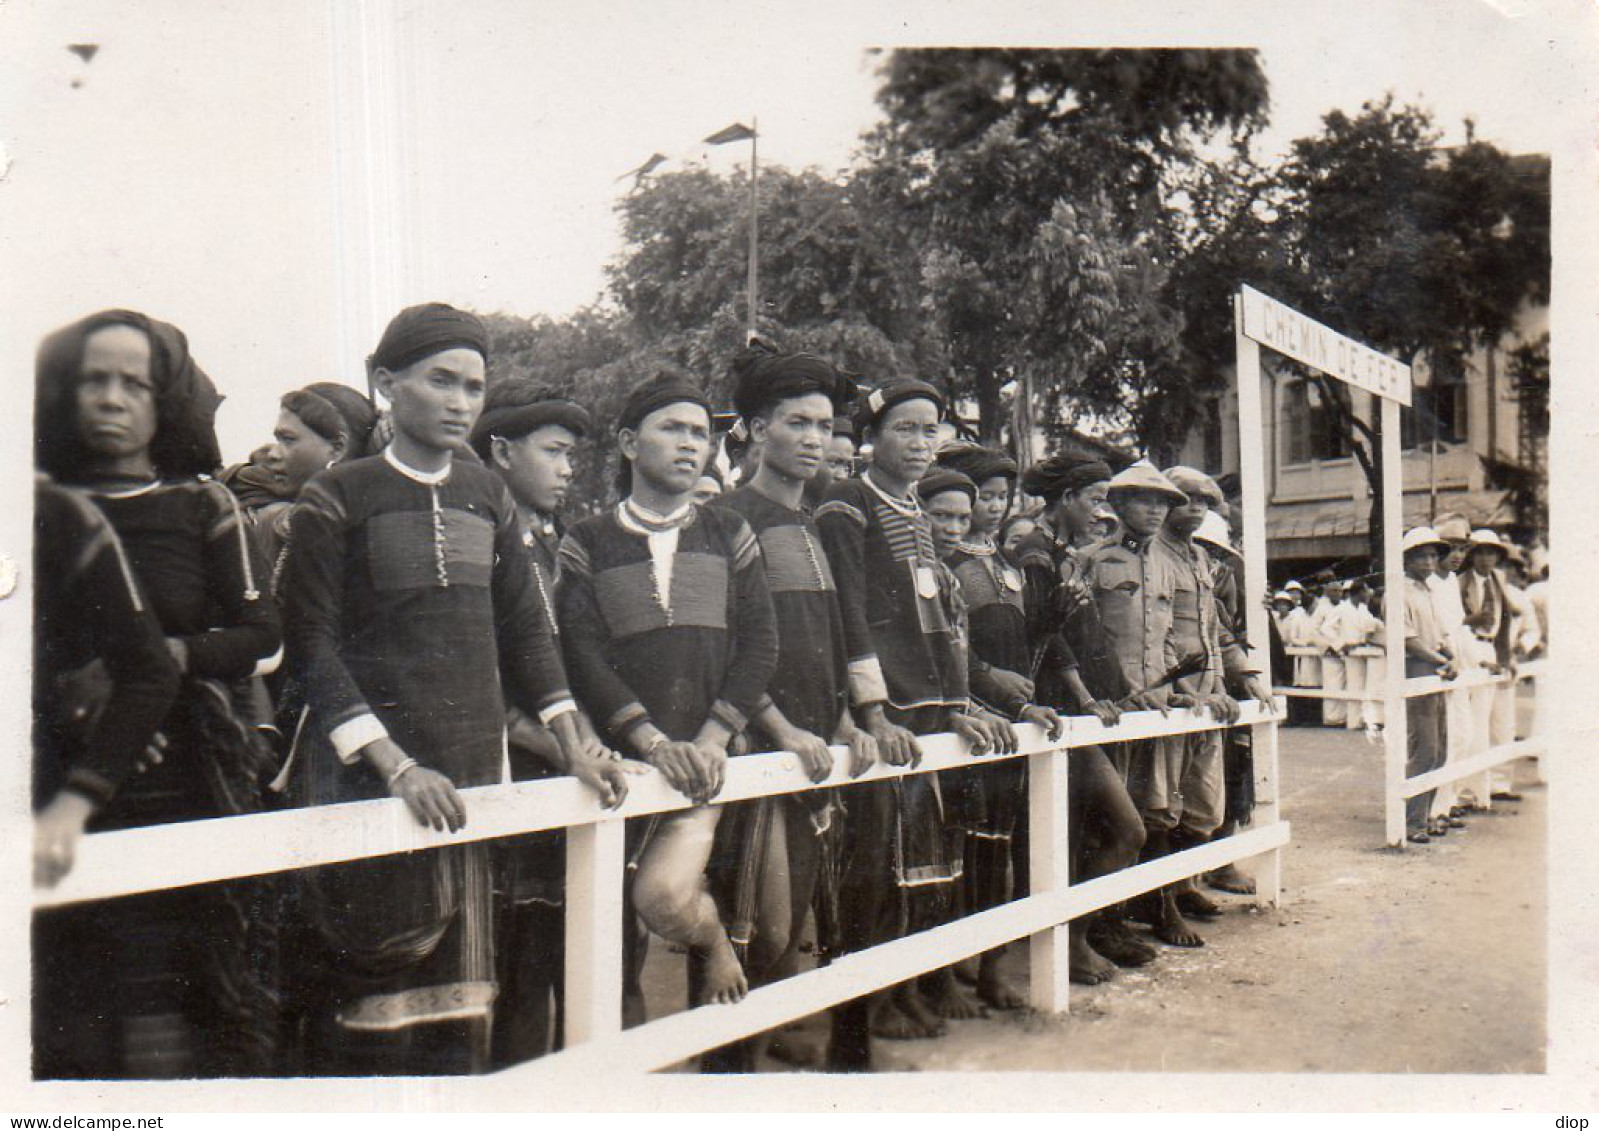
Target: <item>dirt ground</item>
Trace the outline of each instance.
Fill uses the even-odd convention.
[[[1108,1070],[1334,1072],[1531,1073],[1545,1068],[1545,829],[1543,789],[1524,789],[1522,803],[1500,805],[1443,840],[1400,853],[1381,849],[1381,747],[1345,731],[1284,729],[1282,747],[1285,811],[1294,828],[1285,863],[1285,906],[1257,911],[1246,898],[1228,897],[1230,910],[1206,931],[1207,947],[1191,952],[1165,947],[1156,963],[1098,988],[1074,987],[1072,1014],[1063,1018],[1006,1015],[955,1025],[943,1040],[883,1045],[883,1067],[928,1070]]]
[[[935,1040],[878,1043],[880,1067],[892,1071],[1108,1070],[1330,1072],[1534,1073],[1545,1068],[1546,947],[1545,796],[1541,786],[1523,790],[1525,800],[1476,816],[1446,839],[1400,853],[1381,848],[1381,747],[1355,732],[1285,727],[1281,743],[1286,815],[1294,829],[1285,862],[1285,906],[1256,909],[1251,898],[1215,895],[1228,911],[1204,930],[1208,946],[1190,952],[1163,946],[1157,963],[1100,987],[1075,987],[1070,1015],[1047,1018],[1019,1012],[951,1024],[949,1036]],[[681,998],[680,962],[656,946],[649,994]],[[825,1038],[825,1023],[813,1018],[789,1038],[815,1050]],[[1025,948],[1013,945],[1006,959],[1018,981],[1026,979]],[[787,1066],[763,1058],[763,1067],[782,1072]]]

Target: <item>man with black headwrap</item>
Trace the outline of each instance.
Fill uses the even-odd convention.
[[[1017,556],[1025,578],[1024,593],[1036,699],[1064,712],[1093,714],[1108,726],[1119,719],[1118,704],[1131,690],[1116,659],[1085,578],[1084,551],[1095,543],[1094,523],[1106,507],[1111,468],[1100,456],[1065,449],[1030,467],[1022,479],[1023,489],[1045,500],[1038,529],[1021,543]],[[1144,840],[1143,826],[1122,778],[1104,749],[1094,745],[1075,752],[1069,789],[1074,881],[1106,875],[1135,863]],[[1080,983],[1093,984],[1112,978],[1115,966],[1141,966],[1153,961],[1156,952],[1128,930],[1115,906],[1072,924],[1071,976]]]
[[[542,617],[516,505],[502,481],[475,463],[454,458],[481,412],[488,338],[477,317],[442,304],[409,307],[393,319],[368,364],[379,390],[390,403],[395,436],[381,456],[336,465],[309,482],[295,511],[283,584],[290,665],[311,710],[296,771],[298,793],[312,805],[399,796],[421,824],[455,830],[467,819],[459,789],[505,781],[505,698],[549,727],[569,759],[609,756],[580,731],[554,634]],[[307,872],[302,903],[325,946],[326,966],[319,989],[326,1066],[348,1074],[476,1071],[486,1067],[496,994],[488,846],[478,842]]]
[[[501,1066],[520,1062],[550,1051],[553,1003],[554,1043],[559,1048],[563,1006],[565,834],[551,831],[497,842],[499,912],[497,938],[500,990],[495,1017],[494,1062]],[[529,378],[512,376],[491,387],[470,439],[474,451],[507,485],[524,522],[522,534],[537,592],[538,613],[553,635],[560,635],[553,602],[561,527],[558,515],[573,477],[573,450],[590,429],[589,413],[578,404]],[[569,773],[596,791],[608,807],[621,804],[628,787],[621,761],[584,758],[571,763],[553,733],[535,718],[510,704],[507,709],[508,751],[514,780],[536,780]],[[578,727],[596,747],[599,742],[587,714],[577,711]]]
[[[710,504],[742,516],[758,540],[777,624],[778,662],[759,710],[752,717],[752,744],[795,752],[813,780],[822,780],[832,771],[831,741],[851,747],[851,773],[859,775],[876,761],[876,741],[855,723],[849,711],[847,660],[836,583],[817,528],[801,502],[807,485],[820,475],[836,404],[845,396],[846,383],[829,363],[811,355],[750,347],[734,361],[734,403],[743,424],[763,454],[753,480]],[[824,951],[836,948],[837,892],[835,869],[822,866],[842,815],[831,790],[762,799],[731,806],[718,829],[710,876],[753,985],[763,984],[795,973],[800,931],[813,902],[818,906],[818,940]],[[754,1042],[743,1042],[704,1057],[705,1070],[747,1071],[753,1068]]]
[[[775,622],[759,545],[741,516],[724,508],[696,505],[692,493],[712,449],[710,406],[697,384],[665,371],[633,389],[616,424],[627,492],[617,507],[579,522],[561,542],[557,601],[561,638],[577,696],[616,749],[631,750],[661,773],[667,783],[699,804],[652,820],[635,854],[637,868],[629,889],[640,918],[657,934],[690,950],[694,1005],[741,1000],[748,989],[743,967],[703,880],[723,808],[708,803],[722,790],[730,746],[760,709],[778,657]]]
[[[965,664],[939,580],[940,564],[928,521],[914,487],[932,463],[945,399],[933,386],[915,379],[896,379],[875,388],[856,409],[861,438],[873,444],[872,464],[861,478],[834,482],[816,518],[838,587],[849,666],[849,687],[857,721],[876,739],[884,762],[912,766],[921,758],[916,736],[954,730],[981,752],[994,746],[994,736],[969,714]],[[945,846],[943,809],[929,774],[847,788],[848,821],[841,884],[846,949],[860,950],[945,921],[958,868]],[[901,1039],[939,1035],[945,1027],[931,1004],[909,983],[836,1008],[828,1062],[835,1070],[862,1070],[870,1066],[870,1034]],[[936,988],[949,991],[953,980],[944,976]]]

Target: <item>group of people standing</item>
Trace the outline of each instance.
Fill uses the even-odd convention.
[[[919,762],[921,737],[952,731],[979,754],[1015,751],[1019,721],[1060,734],[1063,716],[1194,706],[1213,714],[1217,730],[1074,750],[1070,783],[1074,881],[1223,837],[1249,818],[1254,777],[1238,699],[1269,700],[1243,640],[1242,579],[1221,487],[1199,470],[1068,449],[1022,471],[1003,451],[945,440],[946,398],[926,382],[895,377],[863,391],[823,358],[752,344],[730,366],[741,448],[735,489],[702,483],[718,444],[711,399],[688,376],[666,371],[638,382],[608,430],[618,457],[618,501],[566,526],[574,453],[601,433],[584,407],[514,374],[488,385],[488,335],[475,315],[429,303],[397,314],[367,362],[385,411],[343,384],[312,385],[284,396],[271,445],[224,473],[212,423],[220,397],[176,328],[129,311],[104,311],[50,336],[37,371],[36,879],[58,881],[82,832],[393,796],[441,832],[468,822],[462,788],[554,775],[574,775],[610,807],[651,769],[695,804],[628,824],[624,1009],[631,1023],[645,1015],[640,978],[651,937],[686,950],[690,1003],[727,1003],[797,970],[806,920],[824,957],[866,948],[1012,899],[1028,891],[1026,769],[1020,760],[717,805],[730,758],[752,750],[788,749],[818,783],[844,748],[850,774]],[[564,838],[551,832],[63,908],[35,916],[34,1071],[44,1077],[476,1072],[538,1056],[560,1042]],[[870,1069],[873,1040],[936,1037],[951,1020],[1024,1004],[995,952],[833,1009],[825,1067]],[[1194,922],[1220,912],[1195,882],[1184,882],[1072,923],[1071,977],[1091,985],[1157,958],[1155,945],[1203,946]],[[1017,487],[1043,501],[1032,528],[1004,544]],[[707,1070],[750,1070],[759,1040],[708,1053]],[[1207,878],[1213,887],[1247,894],[1252,881],[1230,867]]]
[[[1526,555],[1490,528],[1471,529],[1463,518],[1448,515],[1437,524],[1407,530],[1402,546],[1406,574],[1402,588],[1406,676],[1476,677],[1513,675],[1521,661],[1543,654],[1547,636],[1547,566],[1540,566],[1538,579],[1527,585]],[[1383,597],[1363,577],[1346,584],[1326,570],[1308,586],[1294,579],[1271,597],[1274,637],[1295,652],[1286,656],[1294,687],[1381,696],[1386,674],[1384,621],[1379,614]],[[1469,686],[1407,700],[1409,762],[1406,775],[1413,777],[1511,743],[1516,738],[1518,689],[1511,683],[1474,682]],[[1411,843],[1423,844],[1464,827],[1467,815],[1484,810],[1490,801],[1520,801],[1509,770],[1499,767],[1482,776],[1487,794],[1469,778],[1410,799],[1406,834]],[[1382,702],[1323,698],[1322,702],[1297,698],[1290,706],[1288,722],[1378,730],[1385,724]]]

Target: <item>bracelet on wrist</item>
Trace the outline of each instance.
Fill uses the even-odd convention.
[[[413,757],[406,756],[399,764],[387,777],[387,785],[391,790],[402,776],[419,765]]]

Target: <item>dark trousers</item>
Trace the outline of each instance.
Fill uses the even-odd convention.
[[[1444,738],[1444,694],[1433,694],[1410,699],[1406,705],[1408,728],[1408,753],[1406,776],[1412,778],[1439,768],[1444,764],[1446,753]],[[1406,824],[1409,831],[1425,829],[1436,789],[1406,799]]]

